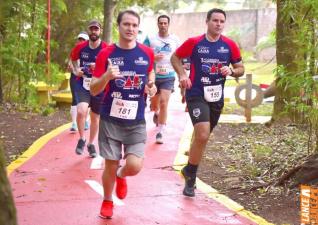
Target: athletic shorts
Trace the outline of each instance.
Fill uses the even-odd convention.
[[[100,94],[96,96],[92,96],[88,90],[84,89],[81,85],[79,81],[78,82],[77,87],[75,93],[77,105],[78,104],[82,102],[85,102],[89,104],[89,106],[93,112],[99,115],[100,113],[100,107],[103,94],[104,93],[100,93]]]
[[[170,90],[173,92],[174,91],[174,87],[175,77],[172,77],[168,78],[156,78],[155,83],[155,84],[157,88],[157,94],[161,92],[160,91],[161,89]]]
[[[123,158],[126,158],[128,154],[133,154],[140,158],[144,158],[144,153],[146,140],[147,136],[146,129],[146,124],[144,123],[136,125],[130,126],[124,126],[120,125],[101,119],[99,126],[99,132],[98,139],[100,155],[104,158],[110,160],[119,160]]]
[[[193,125],[200,122],[210,122],[210,131],[211,133],[213,129],[217,124],[219,119],[224,105],[224,102],[215,102],[217,103],[211,102],[207,102],[204,98],[203,96],[194,96],[192,97],[187,97],[186,101],[187,103],[188,111]]]

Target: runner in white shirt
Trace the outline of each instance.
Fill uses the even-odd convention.
[[[144,44],[148,45],[154,50],[155,56],[155,63],[154,67],[156,78],[155,84],[156,84],[158,90],[156,96],[151,99],[151,110],[155,112],[154,115],[154,122],[157,126],[156,139],[156,143],[162,144],[164,132],[167,120],[167,112],[168,104],[170,96],[174,89],[175,74],[176,74],[170,62],[171,55],[178,47],[180,42],[178,36],[168,33],[170,22],[170,18],[166,15],[162,15],[157,18],[159,33],[154,35],[146,37]]]

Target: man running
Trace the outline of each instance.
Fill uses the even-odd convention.
[[[145,102],[144,93],[153,96],[156,92],[156,88],[154,84],[154,77],[153,68],[154,54],[151,48],[136,42],[140,20],[139,14],[131,10],[127,10],[119,13],[117,20],[119,35],[119,43],[111,45],[101,51],[96,60],[96,67],[91,85],[91,92],[94,96],[104,90],[104,96],[101,105],[101,115],[99,137],[98,136],[100,154],[105,160],[105,168],[102,177],[104,192],[104,198],[100,212],[100,217],[105,218],[111,218],[113,214],[113,206],[112,193],[116,182],[116,194],[119,199],[124,199],[127,194],[127,187],[126,176],[136,176],[142,168],[146,138],[146,127],[144,114],[145,110]],[[124,165],[120,167],[120,161],[122,158],[126,161]]]
[[[97,54],[104,48],[108,45],[100,39],[101,29],[101,24],[96,20],[91,20],[88,25],[88,30],[89,40],[79,44],[75,46],[71,53],[71,58],[74,70],[74,74],[77,76],[78,82],[77,81],[78,86],[76,89],[77,92],[76,95],[78,99],[77,104],[77,124],[80,137],[77,144],[75,151],[79,155],[83,154],[84,148],[86,143],[85,132],[85,122],[88,111],[89,105],[91,109],[91,119],[90,134],[88,142],[87,147],[90,157],[95,157],[97,156],[94,144],[93,143],[98,131],[99,117],[99,110],[102,93],[98,95],[92,96],[90,94],[90,84],[92,77],[92,73],[95,68],[95,62]]]
[[[164,133],[167,120],[168,111],[168,104],[172,91],[174,90],[175,72],[170,62],[170,58],[172,54],[176,49],[179,45],[179,38],[175,35],[169,33],[170,18],[166,15],[160,15],[157,20],[157,24],[159,31],[157,35],[149,36],[145,39],[144,44],[148,45],[154,50],[155,54],[155,64],[154,64],[156,79],[155,83],[158,89],[157,94],[151,100],[151,110],[154,111],[154,119],[153,119],[157,126],[156,139],[156,143],[161,144],[164,142]]]
[[[183,192],[184,195],[192,197],[195,195],[195,183],[197,170],[211,132],[218,122],[224,103],[224,86],[227,76],[239,77],[244,74],[244,68],[241,56],[240,51],[235,42],[221,34],[223,30],[226,19],[226,15],[224,11],[220,9],[211,9],[207,14],[206,22],[207,28],[207,33],[187,40],[178,48],[171,58],[172,64],[178,75],[181,88],[186,88],[186,100],[189,112],[194,128],[194,138],[190,148],[188,163],[181,172],[185,179],[185,186]],[[182,58],[190,57],[190,79],[187,75],[182,65]]]

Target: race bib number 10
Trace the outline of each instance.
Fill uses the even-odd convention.
[[[132,120],[136,119],[137,112],[138,106],[138,101],[133,101],[125,100],[114,98],[112,104],[111,109],[110,116],[122,119],[127,119]]]
[[[207,102],[216,102],[220,100],[222,96],[222,85],[215,85],[213,86],[205,86],[204,89],[204,97]]]

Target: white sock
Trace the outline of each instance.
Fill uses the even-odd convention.
[[[163,133],[166,125],[164,124],[158,124],[158,132]]]
[[[77,111],[77,106],[75,105],[76,106],[71,106],[70,111],[72,122],[72,123],[76,123]]]

